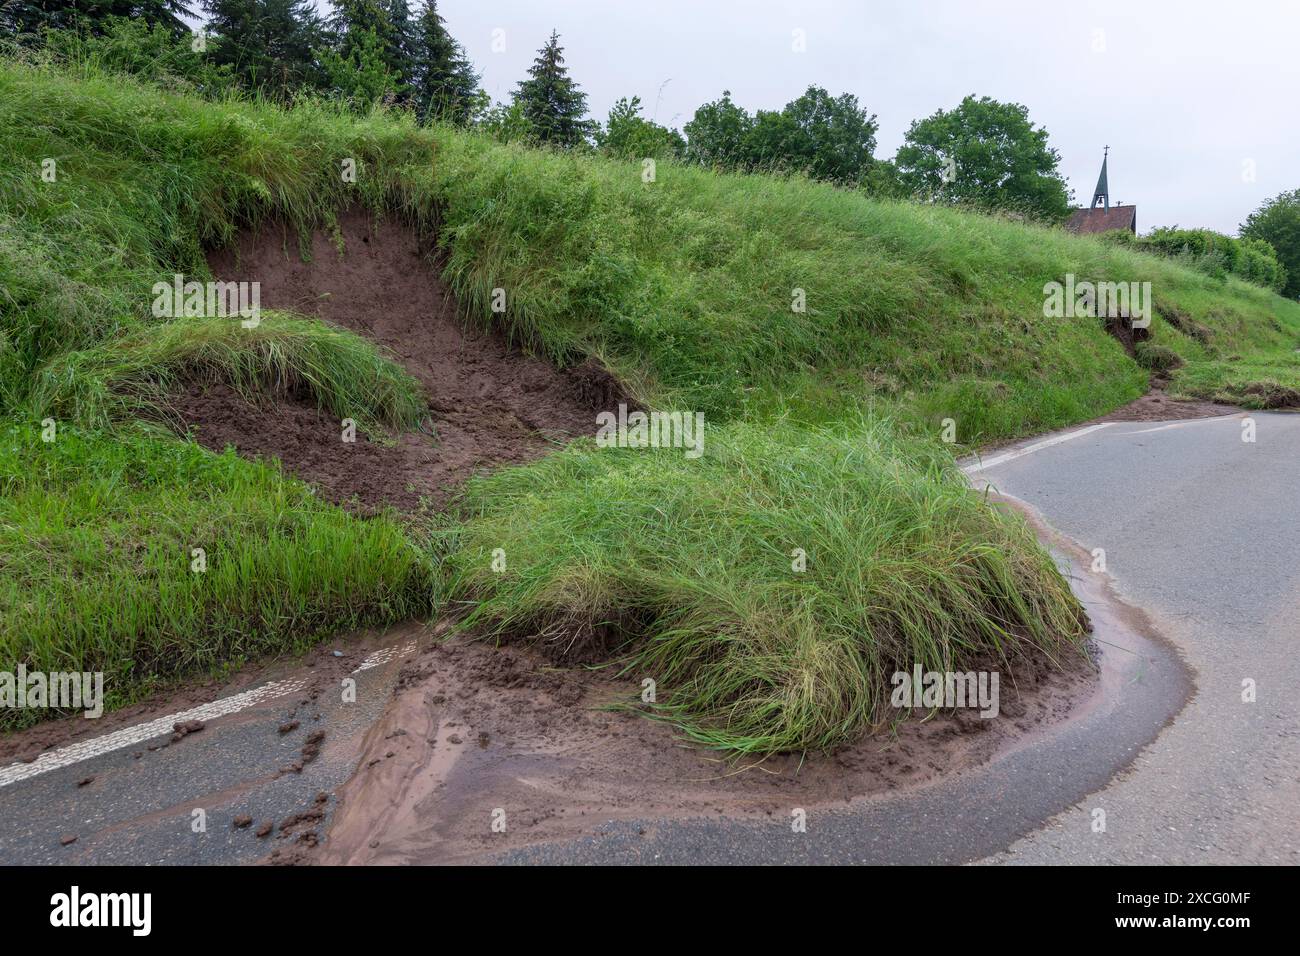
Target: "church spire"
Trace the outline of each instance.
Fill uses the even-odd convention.
[[[1109,148],[1107,145],[1104,149],[1103,163],[1092,201],[1091,208],[1096,208],[1099,202],[1103,203],[1103,208],[1109,210],[1108,180],[1107,171],[1108,152]]]

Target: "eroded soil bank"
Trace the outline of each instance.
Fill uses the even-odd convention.
[[[1002,677],[999,718],[988,720],[969,710],[908,719],[893,736],[872,737],[832,754],[731,760],[683,742],[669,726],[608,705],[630,700],[638,678],[616,680],[608,670],[560,669],[535,649],[445,640],[442,626],[421,633],[418,653],[404,668],[391,703],[358,745],[355,774],[337,791],[338,807],[321,839],[296,845],[277,862],[374,863],[479,861],[513,849],[581,836],[599,822],[652,817],[754,819],[788,815],[792,806],[825,808],[912,790],[977,769],[1095,707],[1105,682],[1083,656],[1058,669],[1043,661]],[[437,278],[433,256],[410,230],[354,211],[341,219],[342,254],[335,238],[320,231],[312,239],[310,261],[302,261],[297,236],[282,229],[266,230],[210,257],[219,279],[261,282],[261,306],[312,315],[356,330],[386,347],[420,382],[427,393],[432,429],[400,436],[395,444],[339,442],[340,422],[289,394],[251,404],[226,387],[196,385],[174,399],[175,410],[198,441],[215,450],[233,444],[242,455],[278,457],[289,471],[317,485],[330,500],[411,510],[445,504],[456,485],[475,472],[528,460],[594,427],[594,412],[624,398],[603,370],[584,368],[566,372],[514,349],[500,335],[463,327],[450,293]]]
[[[259,281],[261,308],[294,311],[358,331],[386,348],[424,386],[430,415],[424,432],[406,432],[389,445],[358,434],[355,444],[341,441],[341,422],[302,398],[277,393],[252,404],[226,385],[196,383],[170,400],[180,422],[202,444],[217,451],[232,444],[242,455],[280,458],[286,470],[316,485],[329,500],[412,510],[426,500],[435,509],[445,504],[451,491],[473,473],[536,458],[558,443],[595,431],[595,411],[614,406],[622,396],[606,371],[589,365],[565,371],[509,345],[502,333],[464,326],[449,288],[440,280],[433,250],[409,228],[391,220],[377,224],[368,212],[354,210],[341,216],[338,237],[319,230],[311,238],[309,260],[304,262],[298,234],[278,225],[242,237],[235,247],[211,253],[210,268],[220,281]]]

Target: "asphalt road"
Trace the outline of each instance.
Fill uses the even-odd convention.
[[[974,481],[1026,502],[1084,550],[1064,546],[1057,554],[1098,624],[1104,678],[1110,687],[1104,705],[980,769],[891,797],[809,812],[807,833],[793,833],[786,820],[759,824],[724,819],[608,821],[580,840],[518,849],[497,862],[728,863],[1298,863],[1300,854],[1300,415],[1256,413],[1254,442],[1242,442],[1244,416],[1175,423],[1119,423],[1068,432],[1000,451],[969,467]],[[157,752],[135,743],[27,776],[16,765],[0,766],[0,863],[239,863],[291,845],[295,836],[261,838],[231,825],[238,814],[278,821],[312,806],[316,792],[331,792],[351,774],[362,738],[386,703],[402,659],[394,656],[357,672],[357,701],[342,702],[329,693],[307,705],[299,692],[285,693],[211,721],[203,731]],[[1113,627],[1107,594],[1113,589],[1152,618],[1167,642]],[[328,731],[322,755],[297,772],[283,773],[314,728]],[[1079,559],[1104,548],[1108,575],[1095,575]],[[286,735],[277,728],[292,716],[302,725]],[[1255,700],[1243,701],[1243,681],[1253,681]],[[206,829],[195,831],[195,810],[204,810]]]
[[[1021,839],[991,862],[1099,864],[1300,864],[1300,414],[1254,413],[1255,442],[1242,441],[1245,415],[1172,424],[1142,423],[1117,424],[977,473],[1000,490],[1033,503],[1055,527],[1092,549],[1104,548],[1109,571],[1128,600],[1145,609],[1194,670],[1197,695],[1126,773],[1084,802]],[[1090,822],[1094,808],[1106,811],[1106,832],[1094,834]],[[1255,682],[1255,702],[1243,702],[1243,681]]]
[[[792,834],[787,826],[755,827],[718,821],[609,823],[590,838],[511,853],[501,862],[752,863],[845,863],[1208,864],[1300,862],[1300,451],[1300,415],[1258,413],[1174,423],[1118,423],[1072,430],[1005,449],[970,466],[974,482],[1030,503],[1053,527],[1091,551],[1104,548],[1107,571],[1121,597],[1144,610],[1194,673],[1195,696],[1171,709],[1171,720],[1144,749],[1132,742],[1161,715],[1179,678],[1158,649],[1129,669],[1114,706],[1048,740],[994,762],[982,770],[910,794],[809,817],[808,833]],[[1254,681],[1255,702],[1243,701],[1243,681]],[[1254,419],[1254,442],[1242,441],[1246,418]],[[1093,571],[1075,567],[1076,591]]]
[[[297,825],[282,834],[279,824],[315,807],[318,793],[330,793],[353,773],[360,740],[386,706],[412,635],[401,629],[380,639],[377,653],[370,641],[363,652],[343,642],[339,672],[355,681],[355,700],[344,701],[341,682],[332,677],[312,686],[313,673],[294,663],[268,669],[250,686],[274,689],[249,705],[206,722],[204,729],[171,744],[172,714],[160,711],[161,732],[126,746],[113,746],[107,731],[80,745],[95,751],[89,758],[43,770],[43,763],[0,765],[0,864],[226,864],[255,862],[278,849],[291,849],[302,832],[322,832],[334,808],[333,797],[319,807],[325,815],[317,824]],[[309,736],[324,731],[318,755],[295,771]],[[275,823],[274,833],[259,838],[255,833],[262,822]],[[254,818],[250,827],[235,827],[233,821],[244,815]],[[14,773],[44,771],[13,781]]]

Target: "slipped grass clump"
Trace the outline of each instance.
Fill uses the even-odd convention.
[[[889,706],[890,677],[896,670],[965,670],[977,665],[1008,666],[1028,654],[1064,658],[1080,648],[1086,623],[1080,607],[1052,561],[1019,519],[989,506],[930,445],[899,439],[888,427],[859,419],[819,428],[733,424],[709,432],[703,458],[690,461],[680,450],[598,448],[584,441],[538,462],[473,481],[462,504],[463,525],[449,532],[446,585],[449,601],[465,610],[461,625],[487,636],[542,639],[560,652],[581,652],[583,641],[604,641],[625,678],[655,680],[657,701],[651,711],[707,746],[752,753],[829,749],[902,717]]]
[[[252,397],[258,393],[306,393],[334,415],[374,426],[409,428],[418,425],[428,411],[417,381],[373,344],[352,331],[315,320],[266,311],[254,328],[244,328],[239,320],[227,317],[181,318],[102,341],[87,349],[64,352],[37,372],[29,400],[36,416],[53,415],[102,426],[166,403],[168,391],[186,381],[222,381]]]

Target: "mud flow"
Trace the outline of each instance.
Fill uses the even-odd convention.
[[[213,252],[208,261],[217,280],[260,282],[260,307],[296,312],[355,330],[385,347],[424,387],[430,414],[423,431],[405,432],[391,444],[359,434],[355,443],[341,442],[342,423],[302,396],[271,393],[252,404],[227,385],[194,382],[170,400],[172,409],[197,442],[217,451],[230,444],[246,457],[279,458],[286,470],[316,485],[327,499],[373,509],[387,504],[410,511],[425,503],[440,509],[456,486],[476,472],[530,460],[579,435],[594,433],[595,412],[617,399],[618,389],[605,371],[587,364],[565,372],[510,345],[502,333],[465,326],[449,288],[440,280],[434,251],[409,228],[390,220],[376,225],[369,213],[353,211],[341,217],[339,236],[314,233],[306,262],[297,233],[278,225],[242,237],[234,247]]]
[[[1163,391],[1167,381],[1155,378],[1152,383],[1152,390],[1139,398],[1105,415],[1093,420],[1093,423],[1106,422],[1149,421],[1153,422],[1210,418],[1242,413],[1242,409],[1236,406],[1209,401],[1172,399]]]
[[[686,742],[672,728],[631,709],[610,709],[631,699],[637,684],[584,668],[556,669],[534,649],[440,639],[436,628],[421,643],[422,651],[405,666],[390,705],[365,736],[353,777],[336,792],[340,802],[323,843],[293,862],[335,864],[419,864],[485,862],[526,846],[587,836],[607,822],[664,819],[788,820],[792,807],[825,808],[900,792],[976,768],[1087,709],[1100,683],[1092,662],[1080,655],[1060,670],[1044,661],[1027,663],[1016,675],[1004,674],[999,719],[984,719],[968,709],[903,722],[895,734],[883,733],[830,753],[732,759]]]

